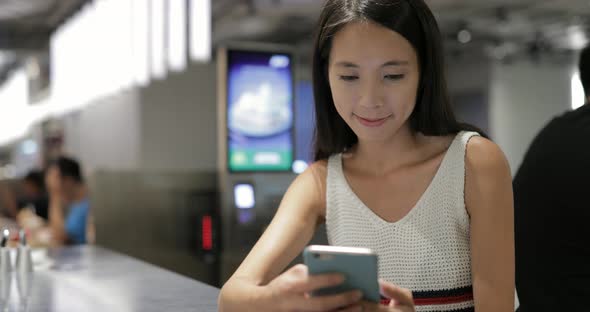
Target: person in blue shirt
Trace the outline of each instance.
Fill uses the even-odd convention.
[[[85,244],[87,240],[86,234],[90,205],[88,197],[88,191],[84,181],[80,164],[76,160],[66,157],[60,157],[49,165],[46,176],[46,183],[49,194],[50,201],[49,208],[49,225],[51,229],[53,238],[57,244]]]

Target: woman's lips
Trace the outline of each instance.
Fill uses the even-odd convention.
[[[369,127],[378,127],[382,125],[388,120],[391,115],[383,118],[367,118],[361,117],[357,115],[354,115],[359,121],[362,125]]]

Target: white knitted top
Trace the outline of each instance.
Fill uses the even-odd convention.
[[[473,303],[470,251],[470,219],[465,207],[464,192],[465,170],[465,152],[468,140],[478,134],[474,132],[461,132],[455,137],[447,151],[436,174],[425,192],[408,214],[399,221],[391,223],[384,220],[367,207],[351,189],[343,173],[342,154],[333,155],[328,161],[326,199],[327,200],[326,223],[328,240],[331,245],[372,248],[379,256],[379,278],[413,291],[417,311],[474,311]]]

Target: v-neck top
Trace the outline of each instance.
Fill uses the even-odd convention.
[[[414,296],[417,311],[473,311],[474,306],[472,289],[470,239],[470,219],[465,206],[464,192],[465,176],[465,151],[469,139],[479,134],[473,132],[460,132],[454,138],[430,184],[412,209],[400,221],[390,222],[384,220],[363,203],[349,185],[343,172],[342,154],[335,154],[328,159],[326,198],[326,225],[328,241],[332,245],[338,246],[370,248],[377,253],[379,264],[379,278],[411,290]]]

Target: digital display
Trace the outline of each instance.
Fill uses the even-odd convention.
[[[293,83],[292,60],[290,55],[277,53],[229,50],[228,55],[227,92],[228,167],[231,172],[245,171],[290,171],[293,161],[294,149],[293,122],[294,118],[293,107]]]

